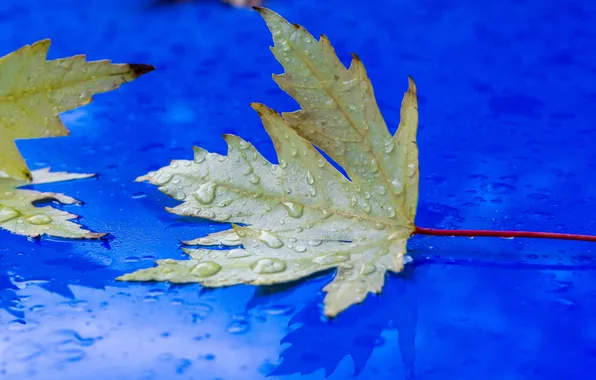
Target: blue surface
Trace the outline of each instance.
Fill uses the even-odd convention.
[[[200,221],[189,222],[162,210],[176,203],[151,186],[132,182],[135,177],[167,164],[171,158],[191,158],[193,144],[223,153],[223,133],[241,134],[273,160],[273,149],[249,103],[258,100],[282,112],[296,109],[292,100],[275,86],[269,75],[282,71],[268,50],[272,39],[256,12],[229,8],[214,0],[151,7],[150,0],[3,0],[0,4],[0,45],[3,54],[42,38],[52,38],[51,58],[87,53],[90,58],[155,64],[158,70],[113,93],[97,96],[93,103],[62,117],[72,132],[70,137],[18,142],[30,166],[100,174],[99,179],[38,186],[40,190],[63,192],[87,202],[83,207],[64,207],[83,216],[81,222],[93,230],[111,232],[109,242],[67,242],[44,239],[36,243],[0,230],[0,379],[227,379],[325,379],[400,379],[415,375],[418,379],[592,379],[596,370],[596,245],[565,241],[415,237],[409,247],[417,263],[402,276],[390,276],[383,294],[352,308],[331,323],[320,318],[321,288],[332,274],[274,291],[245,286],[206,291],[197,286],[116,283],[113,279],[124,272],[151,266],[154,258],[183,258],[178,240],[202,236],[223,226]],[[596,3],[587,1],[519,0],[495,1],[459,0],[382,0],[370,3],[353,0],[268,0],[267,5],[315,34],[326,33],[345,63],[353,50],[365,62],[387,122],[395,128],[408,73],[417,80],[420,97],[420,157],[422,174],[418,224],[425,227],[547,230],[596,234],[596,153],[593,148],[596,140]]]

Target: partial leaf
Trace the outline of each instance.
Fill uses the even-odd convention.
[[[68,205],[81,204],[78,200],[60,193],[34,191],[14,188],[20,185],[38,184],[92,177],[92,174],[76,174],[61,172],[49,172],[49,169],[39,169],[31,172],[33,176],[32,182],[17,181],[0,177],[0,228],[10,231],[16,234],[37,238],[43,235],[66,238],[91,239],[97,239],[105,235],[104,233],[94,233],[84,229],[78,224],[71,222],[79,216],[49,206],[37,207],[34,202],[53,201]]]
[[[91,62],[86,62],[84,55],[46,61],[50,40],[42,40],[31,45],[27,45],[12,53],[0,58],[0,172],[9,177],[26,180],[31,179],[31,175],[13,140],[55,136],[65,136],[69,133],[57,114],[73,109],[90,102],[94,94],[114,90],[122,84],[133,80],[144,74],[153,70],[153,66],[138,64],[112,64],[106,60]]]
[[[225,135],[229,153],[224,156],[195,147],[194,160],[174,160],[167,166],[137,179],[150,182],[182,204],[167,210],[175,214],[243,225],[188,242],[197,245],[243,246],[229,250],[185,249],[191,260],[159,260],[157,266],[121,276],[119,280],[142,281],[196,282],[213,287],[245,283],[261,285],[292,281],[333,268],[339,268],[334,280],[325,289],[325,315],[334,316],[351,305],[360,302],[370,293],[380,293],[386,270],[397,272],[403,269],[406,241],[413,232],[417,195],[418,169],[416,141],[417,117],[416,87],[412,79],[402,102],[401,121],[397,135],[391,136],[378,110],[369,80],[360,61],[356,60],[349,70],[342,66],[326,39],[317,42],[301,27],[291,25],[270,10],[260,10],[272,31],[276,44],[275,55],[286,68],[285,75],[276,77],[276,81],[301,104],[302,110],[282,116],[261,104],[253,104],[275,146],[279,164],[271,164],[249,143],[236,136]],[[347,170],[349,180],[320,154],[313,144],[325,151]]]

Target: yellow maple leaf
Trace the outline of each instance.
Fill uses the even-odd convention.
[[[25,162],[21,156],[13,140],[55,136],[64,136],[70,134],[59,118],[59,113],[77,108],[90,102],[94,94],[114,90],[122,84],[133,80],[144,74],[153,70],[153,66],[141,64],[113,64],[107,60],[87,62],[84,55],[52,60],[46,59],[51,40],[42,40],[31,45],[27,45],[12,53],[0,58],[0,175],[21,179],[32,180],[31,174]]]
[[[176,283],[200,283],[204,286],[217,287],[243,283],[263,285],[294,281],[331,268],[337,268],[337,275],[325,288],[325,315],[332,316],[365,299],[368,294],[381,292],[387,271],[400,272],[404,266],[407,240],[415,230],[414,221],[418,197],[418,151],[416,143],[418,116],[416,86],[411,77],[402,102],[400,125],[395,135],[390,134],[376,103],[371,83],[360,60],[355,56],[349,69],[340,62],[326,37],[316,40],[304,28],[289,23],[276,13],[266,9],[258,9],[272,33],[275,44],[272,51],[287,72],[274,77],[277,83],[300,104],[301,110],[281,115],[261,104],[253,104],[276,149],[279,165],[271,164],[248,142],[234,135],[224,135],[229,152],[225,157],[196,147],[194,160],[173,160],[170,165],[138,178],[159,186],[159,190],[183,202],[169,211],[179,215],[200,217],[216,221],[243,224],[186,243],[200,245],[243,246],[232,250],[185,249],[191,260],[158,260],[157,266],[121,276],[120,281],[168,281]],[[347,171],[348,180],[313,147],[321,148]]]

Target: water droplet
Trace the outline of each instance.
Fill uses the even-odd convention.
[[[293,237],[291,237],[287,240],[289,240],[289,242],[293,243],[297,242],[297,239]]]
[[[256,185],[257,184],[260,182],[260,177],[255,175],[254,175],[250,177],[249,178],[249,182]]]
[[[391,153],[394,149],[395,148],[395,144],[392,138],[391,140],[387,141],[384,146],[383,151],[387,154]]]
[[[353,104],[352,103],[348,104],[348,109],[353,112],[356,112],[357,111],[357,107]]]
[[[385,195],[387,191],[385,187],[383,185],[379,185],[375,187],[375,190],[378,194]]]
[[[153,182],[158,186],[162,186],[166,184],[173,178],[173,174],[169,172],[161,171],[160,171],[156,173],[156,174],[153,178]]]
[[[310,194],[313,198],[314,197],[317,195],[317,189],[315,187],[311,187],[310,190]]]
[[[300,218],[303,214],[304,206],[291,202],[281,202],[283,207],[284,207],[290,217],[296,218]]]
[[[311,172],[309,171],[307,171],[306,177],[308,184],[313,185],[315,181],[313,176]]]
[[[357,204],[357,199],[355,195],[352,195],[351,199],[350,200],[350,206],[353,207]]]
[[[226,221],[228,220],[233,216],[229,213],[221,213],[219,216],[219,220],[222,221]]]
[[[249,147],[249,143],[243,140],[240,140],[239,145],[239,149],[242,149],[243,150],[248,148]]]
[[[366,199],[370,199],[371,197],[371,193],[367,191],[365,191],[364,194],[364,198]]]
[[[144,198],[148,195],[142,192],[139,192],[132,195],[133,200],[134,199],[139,199]]]
[[[386,227],[385,224],[381,223],[376,223],[374,227],[374,228],[378,230],[382,230]]]
[[[371,172],[374,173],[378,172],[379,168],[379,167],[378,163],[376,159],[372,159],[371,162]]]
[[[184,191],[181,190],[174,192],[175,193],[171,196],[176,200],[183,201],[186,197],[186,195]]]
[[[320,240],[312,240],[308,241],[308,244],[313,247],[318,246],[322,244],[322,241]]]
[[[371,205],[369,203],[365,202],[361,204],[363,209],[367,214],[371,212]]]
[[[375,272],[376,270],[376,268],[374,264],[370,263],[365,263],[362,267],[360,271],[361,274],[364,275],[369,275]]]
[[[396,216],[396,212],[394,208],[390,206],[387,207],[387,212],[389,216],[390,217],[392,218]]]
[[[11,208],[4,206],[0,206],[0,223],[5,222],[14,218],[18,217],[20,214],[15,210]]]
[[[325,265],[339,263],[350,260],[350,255],[344,253],[340,253],[338,254],[334,254],[322,256],[317,257],[312,260],[318,264]]]
[[[231,249],[227,254],[226,256],[229,258],[242,258],[247,257],[251,255],[247,250],[243,249]]]
[[[206,277],[213,276],[221,270],[221,266],[215,262],[209,261],[204,261],[206,262],[201,262],[196,265],[191,269],[190,273],[195,276],[200,277]]]
[[[285,270],[287,266],[285,262],[279,259],[273,258],[263,258],[251,264],[251,268],[254,272],[262,274],[272,274],[281,272]]]
[[[207,219],[211,219],[215,218],[216,214],[212,211],[208,210],[200,210],[197,215],[199,217],[205,218]]]
[[[286,161],[282,159],[282,160],[279,161],[279,166],[282,168],[286,168],[287,166],[287,165]]]
[[[325,163],[325,160],[323,159],[319,159],[317,165],[320,168],[324,167]]]
[[[243,320],[235,320],[230,323],[227,328],[227,332],[231,333],[232,334],[241,334],[245,333],[249,330],[250,326],[249,322],[247,320],[241,319]]]
[[[52,218],[50,216],[42,214],[37,214],[32,216],[31,216],[26,219],[30,224],[37,225],[43,225],[48,224],[52,222]]]
[[[416,173],[416,165],[413,163],[411,163],[407,165],[407,174],[409,177],[413,177]]]
[[[262,241],[264,243],[271,248],[279,248],[283,246],[283,242],[274,234],[264,230],[261,230],[258,240]]]
[[[204,204],[208,204],[214,201],[215,196],[215,192],[217,184],[213,182],[208,182],[200,185],[193,195],[200,203]]]
[[[287,315],[291,313],[295,310],[295,306],[293,305],[270,305],[263,309],[264,312],[269,315],[274,316],[283,315]]]
[[[301,245],[297,245],[294,249],[296,252],[301,253],[306,251],[306,247],[305,247]]]
[[[391,182],[393,186],[394,190],[394,191],[396,194],[400,194],[402,193],[404,189],[404,185],[403,182],[398,179],[396,179]]]
[[[326,210],[321,210],[322,216],[323,214],[323,219],[327,219],[333,215],[332,213]]]

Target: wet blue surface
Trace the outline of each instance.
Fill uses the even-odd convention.
[[[592,379],[596,369],[596,245],[583,242],[416,237],[408,246],[417,263],[401,276],[389,276],[384,293],[352,308],[330,323],[320,319],[321,288],[332,274],[273,291],[246,286],[204,291],[198,286],[116,283],[113,279],[124,272],[151,266],[154,258],[183,258],[178,240],[202,236],[223,226],[200,221],[190,223],[162,210],[176,203],[148,185],[131,182],[135,177],[167,164],[171,158],[191,158],[193,144],[223,153],[223,133],[241,134],[274,161],[273,149],[249,103],[258,100],[282,112],[295,109],[295,103],[277,87],[269,75],[282,71],[270,53],[271,38],[261,19],[252,11],[231,9],[215,1],[191,1],[169,6],[151,6],[149,0],[26,0],[3,0],[0,4],[0,45],[3,54],[42,38],[52,38],[51,58],[87,52],[90,58],[155,64],[158,70],[113,93],[97,96],[93,103],[62,117],[72,132],[70,137],[18,142],[30,166],[101,174],[99,179],[35,186],[41,190],[63,192],[87,202],[83,207],[64,207],[83,216],[81,222],[93,230],[111,232],[109,242],[67,242],[44,239],[35,243],[0,230],[0,379],[261,379],[268,376],[273,379],[401,379],[411,375],[421,379]],[[596,183],[594,179],[596,128],[596,3],[585,1],[521,0],[482,2],[471,0],[383,0],[373,3],[351,0],[270,0],[267,5],[315,34],[326,33],[345,63],[353,50],[365,62],[387,122],[395,128],[408,73],[417,80],[420,97],[420,155],[422,175],[418,224],[426,227],[546,230],[596,234]]]

